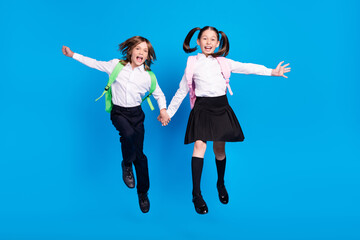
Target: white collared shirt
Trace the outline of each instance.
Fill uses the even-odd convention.
[[[150,91],[151,83],[151,79],[149,73],[144,70],[144,65],[132,69],[130,62],[123,67],[116,79],[111,86],[112,96],[112,100],[113,104],[123,107],[134,107],[140,105],[145,94]],[[105,72],[110,76],[111,73],[120,60],[118,59],[114,59],[107,62],[103,61],[98,61],[94,59],[75,53],[74,52],[73,58],[78,61],[92,68]],[[164,94],[156,81],[156,88],[152,94],[157,101],[160,109],[166,108],[166,100]]]
[[[210,56],[206,57],[204,54],[200,53],[197,56],[197,60],[194,67],[193,80],[195,83],[195,95],[199,97],[216,97],[221,96],[226,94],[226,82],[221,72],[221,68],[218,62],[214,57]],[[230,71],[234,73],[251,74],[263,75],[270,76],[272,69],[266,68],[265,66],[256,64],[248,63],[243,63],[235,61],[228,59],[229,63]],[[172,99],[167,111],[171,119],[171,117],[175,114],[183,100],[186,96],[189,90],[186,78],[184,74],[180,83],[179,88],[176,93]]]

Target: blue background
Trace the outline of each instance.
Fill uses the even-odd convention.
[[[0,239],[127,239],[198,239],[360,239],[360,162],[360,147],[359,46],[359,3],[355,1],[202,1],[65,1],[0,1],[1,94],[0,195]],[[146,115],[145,152],[148,156],[151,185],[149,194],[151,206],[149,214],[142,214],[138,206],[136,190],[127,189],[121,178],[121,152],[117,133],[104,109],[103,101],[94,103],[107,81],[107,74],[89,68],[62,55],[61,48],[65,44],[74,51],[99,60],[119,59],[118,44],[135,35],[145,36],[153,43],[158,59],[152,67],[169,102],[176,91],[185,67],[187,56],[182,49],[183,40],[192,27],[214,26],[228,34],[231,46],[229,58],[239,61],[257,63],[273,68],[282,60],[291,63],[292,71],[288,79],[250,75],[232,74],[231,83],[234,94],[229,100],[243,128],[246,139],[243,143],[226,144],[227,168],[225,179],[230,196],[229,205],[222,205],[218,200],[216,187],[216,173],[212,143],[208,143],[202,180],[202,191],[209,208],[209,214],[202,216],[196,214],[191,201],[191,178],[190,163],[193,146],[182,144],[190,109],[187,97],[167,128],[157,123],[158,110],[151,112],[146,103],[143,107]]]

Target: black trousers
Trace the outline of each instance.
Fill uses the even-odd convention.
[[[149,189],[149,180],[148,165],[147,158],[143,152],[144,133],[145,133],[144,127],[144,123],[145,115],[140,106],[127,108],[114,105],[111,112],[111,120],[113,124],[118,131],[119,132],[122,152],[123,160],[125,165],[129,165],[134,164],[135,169],[136,173],[137,185],[137,193],[146,193]]]

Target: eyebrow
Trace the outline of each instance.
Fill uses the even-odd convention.
[[[206,37],[211,38],[217,38],[215,35],[211,36],[209,36],[203,35],[202,38]]]
[[[138,45],[134,48],[139,48],[143,50],[148,50],[148,47],[147,46],[143,48],[140,46]]]

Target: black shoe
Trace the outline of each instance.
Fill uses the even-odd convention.
[[[201,194],[195,194],[197,195],[193,195],[193,199],[192,200],[194,204],[195,209],[198,214],[207,214],[208,212],[208,208]]]
[[[122,174],[123,180],[127,187],[132,188],[136,187],[135,186],[134,173],[133,175],[132,164],[130,167],[126,167],[124,164],[124,162],[123,160],[121,164],[122,168]]]
[[[138,193],[139,203],[140,208],[143,213],[147,213],[148,212],[150,207],[150,203],[148,198],[147,193]]]
[[[229,197],[226,189],[224,185],[225,184],[217,184],[217,186],[219,197],[220,202],[224,204],[227,204],[229,200]]]

